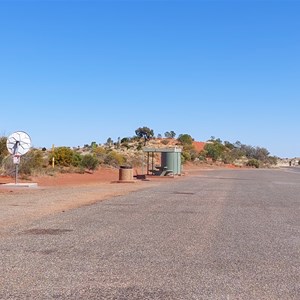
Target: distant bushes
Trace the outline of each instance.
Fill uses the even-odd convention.
[[[105,148],[98,146],[94,146],[90,151],[89,153],[80,153],[67,147],[59,147],[54,149],[54,152],[49,155],[49,164],[52,164],[52,159],[54,156],[55,166],[64,167],[77,167],[81,169],[96,170],[99,165],[108,165],[116,167],[127,162],[124,156],[113,150]]]
[[[203,150],[199,152],[198,160],[202,161],[208,159],[214,162],[219,162],[227,164],[234,164],[242,159],[244,165],[257,168],[262,167],[268,167],[272,165],[276,165],[277,161],[276,157],[270,155],[269,151],[267,149],[259,147],[255,147],[237,142],[233,144],[227,141],[223,142],[219,139],[212,138],[205,145]]]
[[[86,170],[92,171],[97,169],[99,165],[108,165],[117,167],[125,163],[126,161],[125,157],[115,151],[99,147],[95,147],[89,150],[89,153],[82,153],[76,150],[74,150],[68,147],[58,147],[50,152],[34,149],[32,149],[21,157],[19,167],[19,174],[22,175],[51,174],[58,172],[66,173],[73,172],[83,173]],[[15,167],[11,155],[1,156],[2,152],[0,152],[1,161],[0,168],[1,173],[11,176],[14,176],[15,172]],[[54,157],[55,169],[52,168],[52,160]]]
[[[182,164],[189,161],[197,161],[200,163],[208,162],[212,164],[235,164],[239,166],[247,166],[256,168],[263,167],[268,167],[277,163],[277,158],[270,155],[267,149],[259,147],[254,147],[237,142],[233,143],[226,141],[222,141],[213,137],[205,143],[203,150],[199,151],[194,147],[194,139],[188,134],[180,134],[176,140],[174,131],[164,133],[167,139],[162,139],[155,141],[151,144],[150,140],[154,139],[154,131],[147,127],[141,127],[136,130],[136,136],[131,137],[119,138],[117,143],[114,143],[110,137],[105,145],[101,146],[94,142],[82,148],[57,147],[52,151],[47,151],[46,147],[41,150],[32,149],[22,157],[19,167],[20,174],[31,175],[41,172],[54,174],[56,172],[78,172],[82,173],[87,170],[91,171],[96,170],[99,166],[104,165],[115,167],[126,164],[137,166],[142,166],[145,154],[141,151],[147,142],[152,147],[175,147],[179,146],[182,150],[181,157]],[[15,167],[9,154],[6,148],[7,137],[0,137],[0,173],[11,175],[15,172]],[[54,157],[55,168],[52,168],[52,160]]]

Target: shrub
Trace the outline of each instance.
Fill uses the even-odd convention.
[[[93,149],[93,153],[96,158],[100,164],[105,164],[110,165],[116,167],[125,163],[126,161],[125,157],[121,154],[120,154],[115,151],[110,149],[106,149],[101,147],[96,147],[98,148]]]
[[[1,164],[4,158],[9,154],[7,149],[6,144],[7,138],[5,137],[0,137],[0,164]]]
[[[278,160],[278,158],[274,156],[269,156],[268,159],[268,163],[272,165],[276,165]]]
[[[2,161],[2,169],[1,173],[4,175],[10,176],[13,177],[15,173],[15,165],[14,167],[12,156],[6,156]]]
[[[260,168],[259,167],[259,161],[256,159],[250,159],[247,163],[246,165],[250,167]]]
[[[211,158],[214,161],[212,162],[216,162],[221,157],[225,150],[226,149],[225,146],[220,143],[216,141],[213,141],[215,142],[205,144],[204,149],[206,152],[207,157]]]
[[[77,167],[81,165],[81,162],[83,158],[82,155],[81,155],[78,153],[74,151],[73,150],[72,165],[72,166]]]
[[[99,162],[96,157],[90,154],[86,154],[88,155],[83,155],[82,159],[80,163],[80,166],[84,168],[90,170],[94,170],[98,168]]]
[[[75,166],[75,167],[79,165],[81,160],[81,155],[78,153],[67,147],[59,147],[54,149],[54,153],[51,153],[49,158],[49,162],[51,165],[53,156],[54,156],[55,160],[55,165],[60,166],[67,167],[71,166]]]
[[[120,142],[121,142],[121,144],[130,142],[130,138],[126,137],[122,138]]]
[[[221,158],[222,156],[222,161],[226,164],[232,164],[235,160],[234,156],[232,155],[231,151],[227,152],[229,151],[224,151],[224,153],[222,153]]]
[[[32,149],[20,158],[20,162],[19,166],[18,171],[20,175],[31,175],[35,172],[39,172],[43,167],[44,161],[43,157],[43,153],[41,150],[33,149]],[[5,171],[5,174],[9,176],[15,176],[15,171],[16,169],[12,156],[7,156],[3,161],[3,167]]]
[[[206,159],[205,155],[199,154],[198,159],[199,161],[204,162],[206,161]]]
[[[137,147],[136,148],[137,152],[138,151],[142,150],[143,146],[143,144],[142,143],[138,143]]]
[[[125,157],[118,153],[114,151],[110,151],[106,156],[104,160],[104,164],[111,165],[115,167],[117,167],[124,164],[126,161]]]
[[[94,149],[93,148],[93,153],[96,158],[97,158],[99,163],[102,164],[104,163],[105,158],[107,154],[107,150],[102,147],[98,147]]]
[[[128,144],[130,143],[125,142],[121,144],[122,149],[123,148],[126,148],[127,150],[133,147],[130,145]]]
[[[25,154],[25,155],[21,157],[20,162],[19,170],[20,174],[32,175],[33,173],[42,169],[44,161],[43,158],[43,153],[41,150],[33,149]]]
[[[191,161],[191,155],[189,151],[184,151],[181,153],[181,157],[182,163],[183,163],[187,161]]]

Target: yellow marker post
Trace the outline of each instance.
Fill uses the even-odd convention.
[[[52,168],[54,168],[55,164],[54,151],[54,143],[52,146],[52,156],[53,154],[52,159]]]

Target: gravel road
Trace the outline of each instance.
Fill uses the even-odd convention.
[[[213,170],[163,183],[100,202],[43,216],[32,222],[8,227],[0,237],[0,299],[103,299],[107,300],[170,299],[217,299],[258,299],[283,300],[300,299],[300,173],[283,170]],[[12,196],[9,201],[14,201]]]

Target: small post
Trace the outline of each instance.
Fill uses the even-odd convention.
[[[147,153],[147,175],[149,175],[149,162],[150,164],[149,157],[150,153],[148,151]]]
[[[16,170],[15,175],[15,183],[17,186],[18,180],[17,182],[18,174],[18,164],[16,164],[15,167]]]
[[[56,167],[55,166],[55,162],[54,153],[54,143],[52,146],[52,156],[53,154],[52,159],[52,168]]]
[[[154,169],[154,152],[152,152],[152,170],[155,170]],[[152,171],[152,172],[153,172],[154,171]]]

